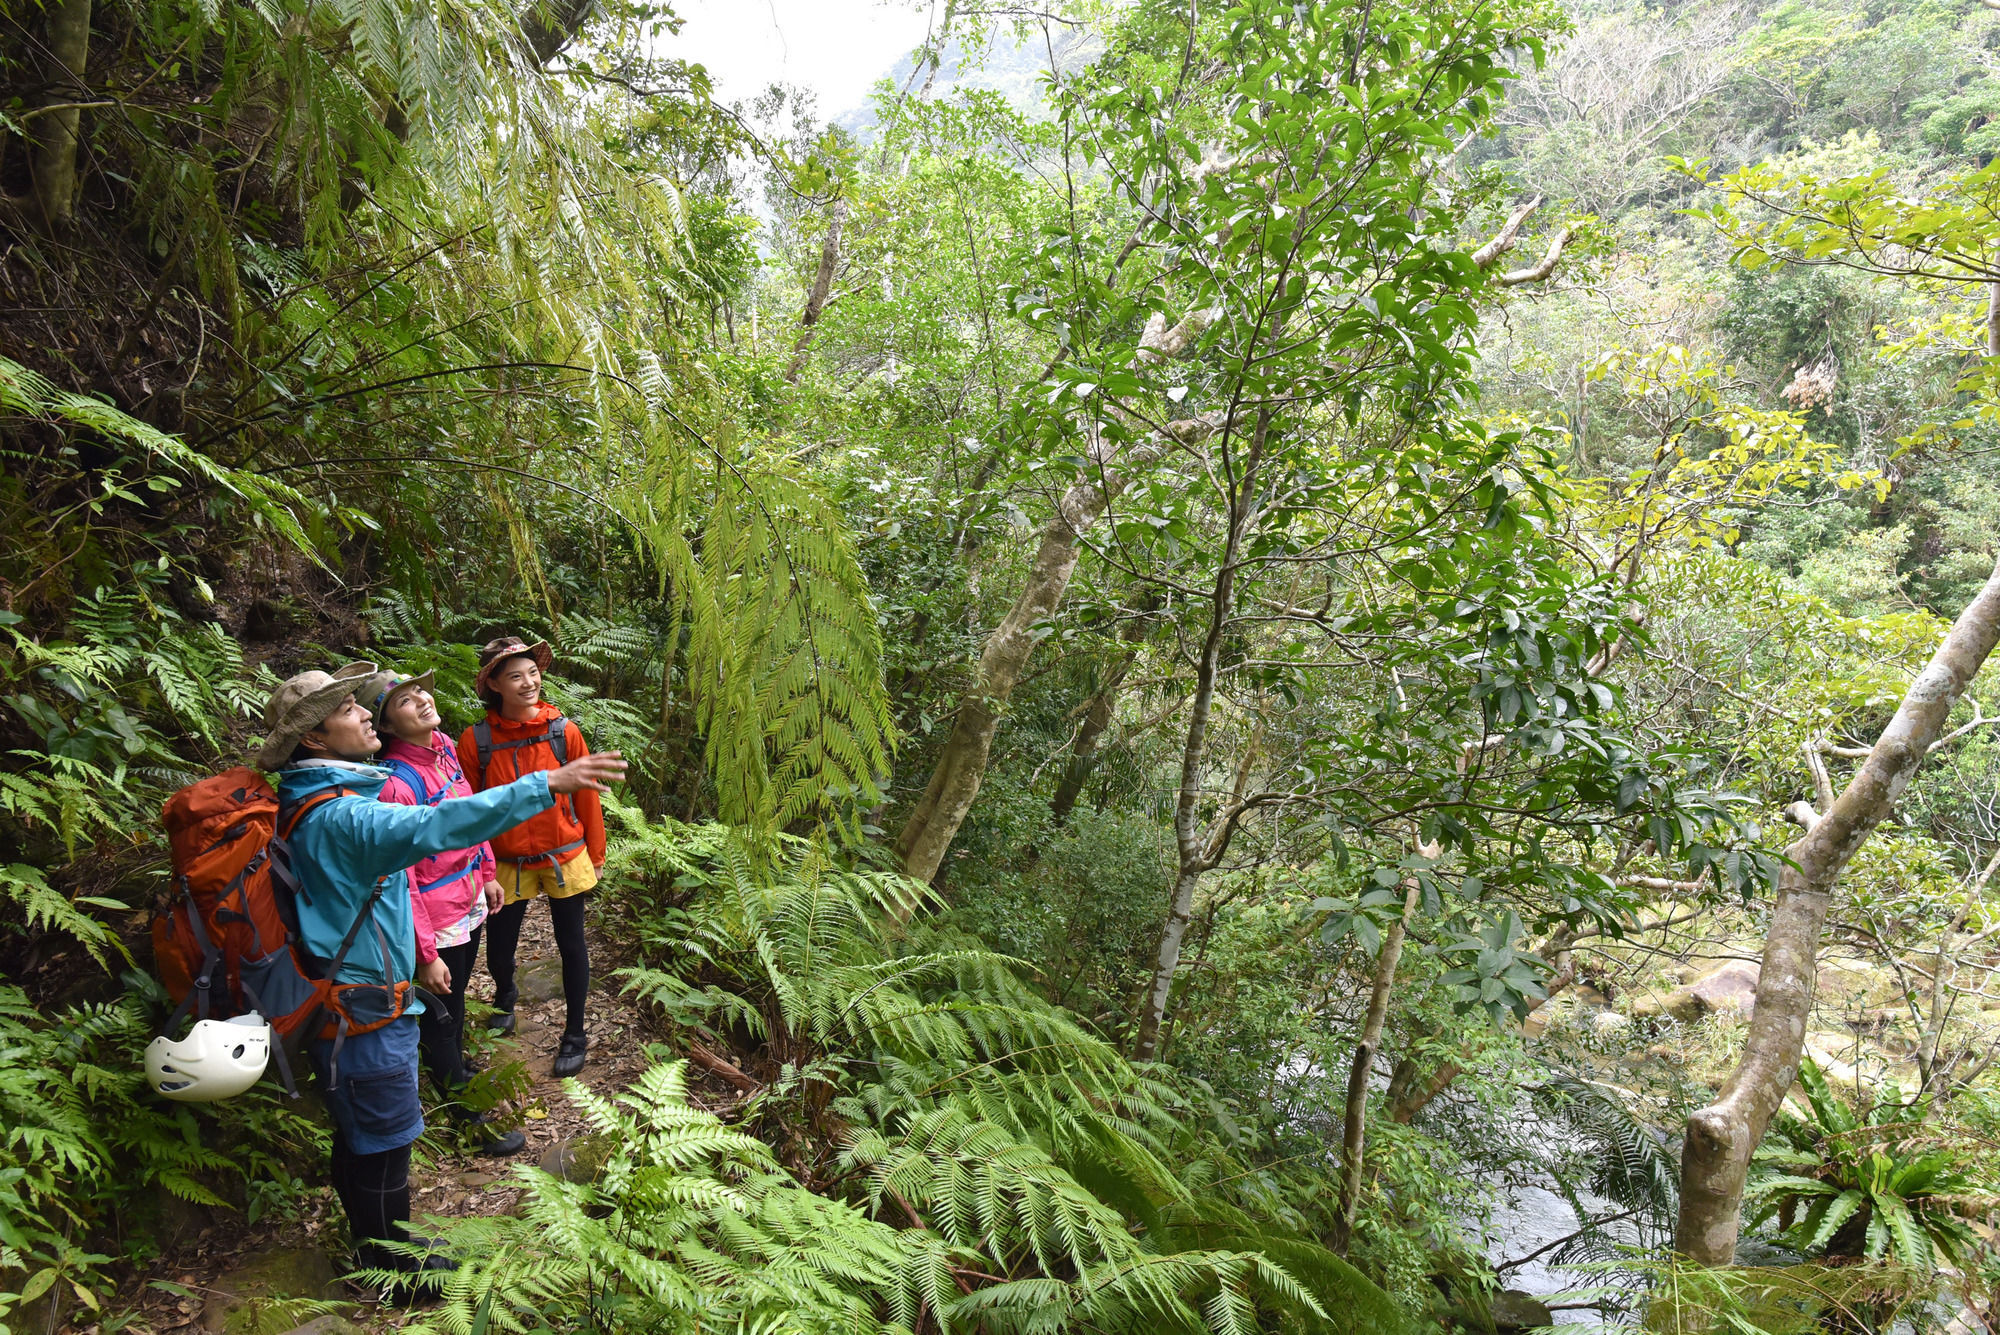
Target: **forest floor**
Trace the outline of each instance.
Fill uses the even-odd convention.
[[[164,1251],[129,1279],[108,1310],[136,1312],[133,1335],[274,1335],[305,1325],[329,1303],[339,1303],[338,1319],[312,1322],[313,1335],[335,1335],[354,1328],[376,1333],[401,1328],[414,1313],[377,1304],[364,1287],[338,1278],[349,1266],[344,1219],[333,1193],[307,1171],[307,1192],[288,1210],[271,1211],[252,1224],[241,1210],[180,1211]],[[431,1128],[412,1156],[413,1218],[503,1214],[517,1208],[525,1191],[513,1168],[538,1166],[561,1174],[567,1148],[589,1132],[584,1117],[549,1071],[565,1018],[558,959],[548,914],[531,907],[519,946],[517,1033],[490,1046],[486,1061],[522,1061],[532,1084],[512,1105],[529,1143],[519,1155],[503,1160],[460,1149],[443,1118],[428,1115]],[[598,1094],[613,1095],[632,1084],[651,1062],[647,1047],[661,1038],[658,1027],[618,990],[622,953],[593,932],[588,1061],[577,1079]],[[689,1097],[695,1105],[726,1114],[742,1097],[724,1081],[691,1066]],[[490,1002],[492,985],[482,965],[472,985],[472,995]],[[322,1300],[319,1307],[270,1302],[272,1293]],[[68,1329],[86,1333],[96,1330],[82,1311],[72,1313]]]

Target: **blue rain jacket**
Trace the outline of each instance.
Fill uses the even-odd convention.
[[[290,836],[291,864],[302,888],[298,908],[303,945],[321,961],[332,959],[379,878],[393,878],[372,909],[373,925],[363,925],[334,982],[384,984],[415,978],[415,934],[405,870],[427,856],[477,845],[554,805],[543,770],[469,797],[446,800],[433,807],[382,803],[376,797],[390,770],[345,762],[289,766],[279,774],[280,805],[287,809],[320,789],[340,787],[352,794],[321,803],[302,818]],[[410,1013],[422,1010],[413,997]]]

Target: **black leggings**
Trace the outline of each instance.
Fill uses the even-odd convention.
[[[585,1009],[590,973],[584,929],[585,902],[591,893],[587,892],[547,900],[562,965],[563,987],[567,1011],[565,1033],[580,1036],[585,1033]],[[515,957],[523,921],[531,900],[510,902],[489,918],[487,925],[487,964],[496,986],[496,1003],[504,1010],[512,1009],[515,999]]]
[[[349,1150],[344,1135],[335,1130],[331,1158],[331,1180],[348,1217],[358,1267],[405,1271],[415,1270],[419,1263],[407,1256],[392,1253],[380,1243],[408,1241],[405,1227],[411,1214],[409,1175],[412,1151],[408,1145],[375,1153],[357,1155]]]
[[[475,928],[468,940],[457,946],[440,948],[437,953],[450,972],[450,994],[433,1002],[427,1000],[419,1021],[422,1048],[426,1065],[441,1092],[448,1094],[466,1084],[469,1078],[464,1063],[465,1004],[467,991],[476,963],[481,929]]]

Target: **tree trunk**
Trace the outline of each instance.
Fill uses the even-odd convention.
[[[1247,779],[1249,754],[1239,771],[1234,799],[1206,834],[1195,827],[1206,747],[1224,635],[1233,618],[1235,580],[1239,554],[1256,505],[1259,464],[1274,412],[1268,408],[1260,410],[1241,476],[1235,479],[1229,495],[1229,527],[1211,596],[1209,624],[1197,666],[1196,687],[1191,699],[1175,817],[1177,868],[1169,914],[1157,953],[1155,970],[1139,1020],[1134,1047],[1135,1059],[1150,1061],[1156,1056],[1186,930],[1192,914],[1193,898],[1201,876],[1219,862],[1241,814],[1242,790]]]
[[[934,880],[946,851],[980,790],[998,719],[1038,639],[1034,629],[1052,614],[1060,602],[1079,555],[1079,539],[1127,485],[1131,469],[1164,453],[1165,443],[1156,440],[1130,449],[1121,460],[1113,447],[1099,437],[1090,448],[1098,472],[1071,485],[1044,528],[1025,588],[985,644],[975,680],[959,704],[952,731],[924,793],[896,840],[896,851],[906,874],[927,882]],[[1191,312],[1170,330],[1156,313],[1142,335],[1138,356],[1141,361],[1160,362],[1183,352],[1214,318],[1212,311]],[[1226,420],[1203,417],[1170,424],[1167,430],[1185,445],[1227,425]]]
[[[49,0],[47,7],[47,42],[51,93],[45,106],[62,108],[40,112],[33,120],[31,162],[33,190],[46,227],[53,232],[67,227],[73,219],[77,189],[77,161],[82,111],[79,107],[64,105],[83,101],[93,0]]]
[[[1349,1249],[1361,1185],[1369,1084],[1386,1021],[1387,1010],[1407,929],[1419,901],[1420,887],[1414,876],[1406,880],[1406,898],[1401,917],[1390,927],[1382,942],[1361,1036],[1352,1060],[1347,1089],[1342,1148],[1342,1176],[1332,1250],[1345,1257]],[[1435,852],[1425,848],[1426,856],[1435,856]]]
[[[1947,721],[1950,712],[2000,639],[2000,564],[1959,618],[1832,809],[1787,850],[1788,863],[1781,872],[1758,982],[1755,1007],[1740,1063],[1713,1103],[1689,1115],[1686,1128],[1677,1247],[1687,1257],[1706,1266],[1733,1261],[1748,1163],[1778,1106],[1796,1079],[1815,984],[1816,954],[1832,889],[1845,865],[1888,814]]]
[[[900,832],[895,849],[907,875],[928,882],[934,879],[953,838],[980,790],[999,716],[1040,638],[1036,631],[1058,607],[1080,554],[1079,539],[1127,484],[1124,478],[1106,471],[1099,477],[1078,482],[1067,491],[1044,529],[1025,585],[1016,602],[985,642],[973,687],[962,697],[949,737],[924,794]]]
[[[1157,1054],[1160,1032],[1171,998],[1171,987],[1177,972],[1182,943],[1191,920],[1193,900],[1203,872],[1184,864],[1177,873],[1172,893],[1169,916],[1157,951],[1155,972],[1148,991],[1135,1039],[1133,1054],[1136,1060],[1151,1061]]]
[[[1090,699],[1070,757],[1062,773],[1051,803],[1052,818],[1057,825],[1065,824],[1094,766],[1096,748],[1112,717],[1122,682],[1134,660],[1135,655],[1127,653],[1114,663],[1100,687]]]
[[[795,383],[802,371],[806,353],[827,303],[833,279],[841,257],[842,231],[849,206],[845,196],[834,200],[829,211],[828,225],[816,274],[800,319],[800,329],[792,357],[785,374],[787,383]]]
[[[1457,1061],[1446,1061],[1427,1078],[1418,1079],[1419,1069],[1413,1059],[1406,1058],[1399,1063],[1393,1075],[1388,1093],[1390,1122],[1407,1125],[1449,1087],[1463,1068]]]
[[[542,0],[521,14],[518,21],[522,36],[536,66],[544,66],[572,41],[595,10],[596,0]]]
[[[1135,649],[1124,651],[1110,667],[1086,707],[1083,721],[1051,803],[1052,818],[1057,825],[1065,824],[1094,766],[1096,750],[1111,721],[1122,685],[1137,657]],[[1144,637],[1148,623],[1145,617],[1135,617],[1121,630],[1120,639],[1127,644],[1136,644]]]

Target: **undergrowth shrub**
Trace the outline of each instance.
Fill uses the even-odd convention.
[[[272,1196],[299,1189],[298,1165],[325,1155],[326,1133],[267,1084],[217,1107],[170,1103],[151,1094],[137,1055],[154,1034],[154,1013],[146,979],[127,973],[130,993],[115,1002],[80,1005],[46,1016],[16,987],[0,985],[0,1319],[15,1306],[66,1284],[85,1309],[99,1310],[113,1262],[147,1260],[157,1244],[146,1226],[156,1222],[161,1191],[196,1206],[231,1207],[231,1197],[270,1203]]]
[[[595,1182],[566,1184],[520,1168],[531,1202],[522,1219],[444,1223],[445,1242],[467,1258],[437,1329],[674,1329],[784,1321],[799,1330],[1400,1330],[1406,1318],[1387,1294],[1314,1240],[1311,1221],[1256,1165],[1234,1157],[1201,1095],[1156,1068],[1139,1066],[1024,980],[1020,963],[945,933],[903,924],[931,892],[897,874],[841,866],[820,844],[790,839],[754,846],[723,829],[649,821],[615,800],[608,912],[641,955],[624,980],[686,1037],[729,1050],[758,1086],[728,1108],[733,1126],[690,1104],[682,1065],[662,1065],[616,1101],[570,1088],[613,1153]]]

